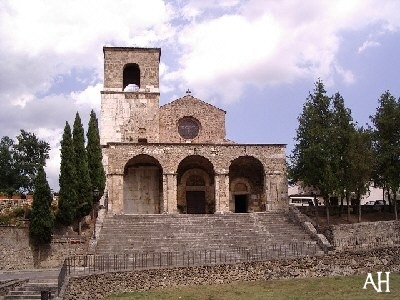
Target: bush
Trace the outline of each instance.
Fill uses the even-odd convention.
[[[23,218],[25,214],[25,209],[22,207],[17,207],[13,209],[10,214],[12,216],[10,217],[19,218]]]
[[[11,221],[11,217],[8,215],[0,215],[0,225],[10,225]]]

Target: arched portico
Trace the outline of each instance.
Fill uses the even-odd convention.
[[[179,163],[177,171],[177,208],[180,213],[197,214],[207,214],[215,212],[214,173],[214,169],[212,163],[207,158],[197,155],[193,155],[185,158]]]
[[[252,156],[241,156],[231,161],[229,168],[230,196],[229,206],[231,212],[241,213],[261,211],[265,211],[265,202],[264,173],[265,175],[263,164],[256,158]]]
[[[143,154],[140,154],[130,159],[125,165],[123,179],[123,210],[125,214],[157,214],[161,212],[162,208],[162,168],[158,160],[151,156]]]

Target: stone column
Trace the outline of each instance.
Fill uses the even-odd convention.
[[[215,184],[215,191],[216,209],[216,213],[229,213],[229,174],[227,173],[222,173],[218,174],[215,174],[214,180]]]
[[[163,212],[166,213],[177,213],[177,174],[175,173],[164,173],[163,176]]]

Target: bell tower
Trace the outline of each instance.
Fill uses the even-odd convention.
[[[159,66],[161,54],[161,48],[115,47],[103,47],[104,59],[104,87],[101,93],[101,117],[100,121],[101,137],[101,144],[105,145],[110,142],[137,143],[155,143],[159,141]]]

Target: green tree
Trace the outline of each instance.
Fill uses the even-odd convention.
[[[7,136],[4,136],[0,141],[0,168],[1,172],[0,173],[0,191],[4,192],[8,194],[13,192],[18,189],[17,178],[17,172],[13,152],[14,141]]]
[[[78,203],[76,215],[78,219],[89,214],[92,208],[93,204],[93,193],[91,188],[89,172],[87,155],[85,147],[84,131],[82,123],[78,112],[76,114],[73,127],[73,140],[74,158],[75,168],[77,180],[76,190],[78,199]]]
[[[22,129],[20,133],[17,137],[17,142],[14,146],[14,156],[16,167],[18,174],[18,185],[19,189],[25,192],[32,192],[34,189],[34,181],[40,167],[44,167],[49,156],[50,147],[48,143],[42,140],[38,139],[34,133],[30,133]]]
[[[350,167],[349,146],[351,138],[355,131],[355,126],[352,118],[350,109],[345,107],[344,100],[340,93],[336,93],[332,99],[332,123],[330,135],[331,146],[332,166],[333,171],[336,175],[337,179],[337,184],[335,194],[341,197],[341,205],[343,205],[343,198],[347,198],[348,201],[348,192],[351,190],[349,185],[352,175],[350,171]],[[345,192],[347,192],[347,197]]]
[[[30,218],[30,223],[29,230],[30,236],[36,243],[41,244],[45,244],[51,241],[53,225],[53,218],[50,207],[52,199],[50,188],[47,181],[45,172],[43,166],[40,165],[38,168],[37,175],[34,182],[34,190],[32,206],[32,210]]]
[[[76,215],[76,211],[78,203],[77,193],[76,192],[77,180],[74,161],[75,161],[74,151],[72,139],[72,135],[70,126],[67,121],[66,123],[61,143],[61,160],[59,182],[60,187],[59,194],[59,199],[57,215],[57,220],[61,223],[65,225],[70,225],[74,220]]]
[[[338,193],[342,195],[345,189],[345,182],[341,179],[344,175],[347,160],[345,156],[349,133],[352,127],[352,121],[350,111],[345,108],[343,99],[338,93],[332,98],[326,95],[326,91],[322,82],[319,79],[315,84],[314,93],[309,95],[303,108],[303,113],[298,117],[299,125],[297,131],[295,146],[290,157],[290,161],[289,170],[291,178],[295,181],[302,181],[305,185],[317,188],[322,196],[326,207],[327,221],[329,225],[329,215],[330,197]]]
[[[384,92],[379,99],[379,105],[374,116],[370,116],[374,126],[373,135],[373,145],[376,163],[374,173],[374,181],[376,185],[386,190],[394,196],[393,201],[395,208],[395,218],[398,219],[397,210],[397,205],[396,196],[400,186],[400,105],[400,101],[395,99],[395,97],[391,95],[389,91]]]
[[[347,154],[346,154],[348,162],[347,175],[346,177],[348,181],[346,185],[346,198],[349,199],[349,192],[351,191],[355,193],[357,202],[359,206],[358,210],[359,212],[358,218],[361,223],[361,196],[365,194],[368,190],[370,185],[374,166],[374,155],[372,147],[371,132],[362,127],[354,130],[350,137],[349,144],[347,148]],[[349,206],[348,208],[348,215],[349,213]]]
[[[88,157],[88,162],[89,172],[91,184],[91,190],[93,191],[97,189],[99,191],[99,195],[103,194],[105,186],[105,175],[104,168],[102,164],[102,151],[100,143],[100,138],[98,126],[98,120],[94,111],[92,109],[88,126],[87,139],[87,144],[86,148]]]

